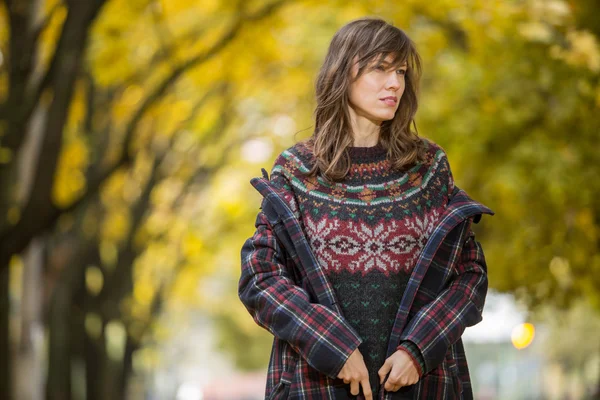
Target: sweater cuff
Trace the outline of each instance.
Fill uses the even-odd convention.
[[[406,340],[401,342],[401,344],[395,350],[402,350],[406,352],[410,356],[418,371],[419,377],[421,377],[425,368],[424,361],[419,349],[413,342]]]

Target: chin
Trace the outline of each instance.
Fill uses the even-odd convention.
[[[392,120],[394,118],[395,114],[396,113],[385,113],[387,114],[377,116],[379,120],[384,121]]]

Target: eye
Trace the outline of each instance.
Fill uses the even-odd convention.
[[[400,71],[402,75],[406,75],[407,70],[403,69],[400,69],[396,71]]]

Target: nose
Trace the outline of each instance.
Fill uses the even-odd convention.
[[[399,89],[401,85],[402,76],[397,74],[395,70],[388,77],[386,84],[386,89],[392,90],[395,91]]]

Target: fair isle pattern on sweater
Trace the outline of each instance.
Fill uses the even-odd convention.
[[[341,220],[336,218],[331,220],[324,218],[318,222],[309,215],[305,215],[305,225],[310,236],[312,250],[316,253],[321,266],[327,271],[332,270],[337,274],[343,270],[365,274],[374,269],[379,271],[385,275],[402,272],[410,274],[420,252],[439,218],[440,211],[433,209],[430,214],[416,215],[407,218],[401,224],[396,221],[381,221],[373,227],[362,221],[350,221],[346,224]]]
[[[299,143],[281,153],[272,169],[272,178],[287,193],[286,198],[307,234],[312,249],[335,291],[345,317],[364,340],[359,347],[369,371],[371,386],[375,394],[379,391],[379,379],[377,372],[385,360],[387,345],[400,301],[416,260],[448,202],[454,186],[445,151],[433,142],[423,139],[427,146],[425,161],[403,172],[391,170],[385,149],[379,145],[372,147],[351,147],[349,152],[352,163],[349,173],[343,181],[331,184],[321,177],[308,178],[303,175],[313,165],[310,151]]]

